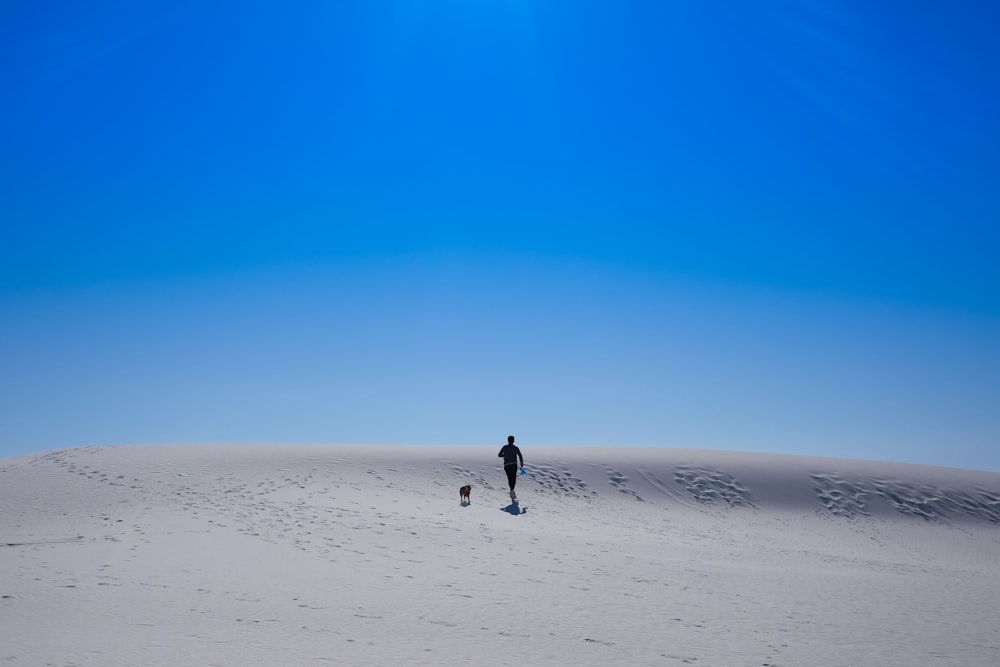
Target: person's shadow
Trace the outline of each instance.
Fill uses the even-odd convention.
[[[509,506],[500,509],[514,516],[518,516],[522,514],[526,513],[527,509],[520,508],[518,504],[512,502]]]

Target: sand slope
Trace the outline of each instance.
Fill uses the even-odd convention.
[[[494,447],[159,446],[73,449],[0,461],[0,665],[442,665],[462,661],[483,665],[992,665],[1000,654],[995,615],[1000,595],[1000,474],[897,464],[670,449],[524,448],[528,476],[519,480],[520,506],[511,505]],[[472,483],[472,505],[459,504],[458,487]]]

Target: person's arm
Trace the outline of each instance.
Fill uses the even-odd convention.
[[[518,458],[520,461],[520,467],[523,468],[524,464],[523,457],[519,448],[518,447],[516,451],[517,453]]]
[[[501,449],[498,454],[498,457],[503,457],[504,455],[504,449],[506,448],[501,448]]]

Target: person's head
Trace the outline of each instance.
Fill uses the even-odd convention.
[[[515,436],[511,435],[507,437],[508,444],[513,444],[515,440]]]

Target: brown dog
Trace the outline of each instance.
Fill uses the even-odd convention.
[[[463,503],[471,504],[471,485],[465,485],[460,488],[460,501]]]

